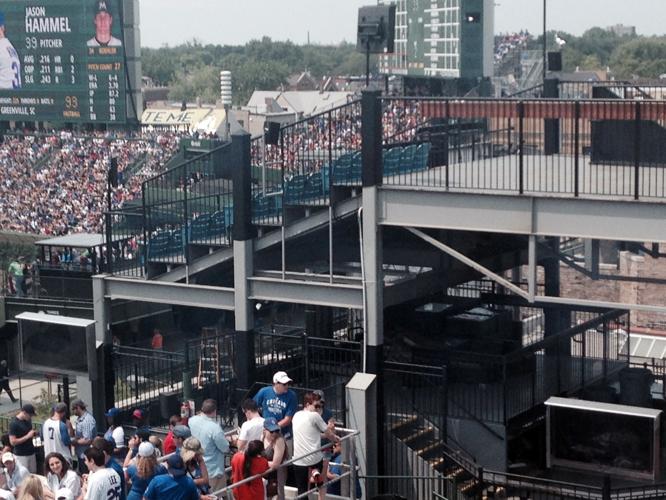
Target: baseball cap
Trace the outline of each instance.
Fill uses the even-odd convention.
[[[28,414],[32,416],[36,415],[36,413],[35,409],[33,405],[29,403],[27,403],[22,406],[21,410]]]
[[[325,396],[323,391],[321,390],[314,390],[313,393],[314,395],[318,396],[320,401],[323,402],[325,402]]]
[[[179,454],[173,454],[168,457],[167,462],[167,468],[170,474],[175,477],[180,477],[185,475],[185,470],[183,461]]]
[[[100,0],[96,2],[95,3],[95,9],[96,13],[102,12],[106,12],[109,13],[109,11],[107,5],[107,0]]]
[[[151,433],[150,428],[144,426],[137,429],[136,434],[142,441],[147,441],[149,438]]]
[[[2,463],[8,462],[9,461],[14,462],[15,460],[14,455],[10,452],[5,452],[2,456]]]
[[[72,491],[68,488],[61,488],[56,491],[56,492],[55,496],[56,500],[73,500],[73,496]]]
[[[114,407],[110,408],[105,414],[106,417],[114,417],[120,414],[120,410],[118,408]]]
[[[139,445],[138,452],[139,456],[144,457],[149,457],[154,455],[155,453],[155,447],[150,442],[147,441],[143,442]]]
[[[276,432],[281,430],[275,418],[270,417],[265,419],[264,420],[264,429],[268,430],[270,432]]]
[[[59,413],[65,413],[67,410],[67,405],[61,401],[54,406],[54,412]]]
[[[0,25],[5,25],[5,19],[4,12],[0,12]]]
[[[189,428],[187,426],[183,425],[176,425],[173,430],[173,435],[179,438],[181,438],[185,439],[190,437],[191,436],[191,432]]]
[[[132,417],[136,419],[144,419],[145,415],[143,411],[143,410],[137,408],[137,409],[134,410],[132,414]]]
[[[288,376],[286,372],[282,371],[277,371],[273,376],[273,383],[278,383],[285,384],[293,382],[293,380]]]
[[[182,447],[180,451],[181,457],[185,463],[189,462],[198,454],[203,453],[203,449],[200,442],[197,438],[193,437],[188,437],[184,442]]]

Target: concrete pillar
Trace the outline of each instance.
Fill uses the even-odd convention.
[[[248,280],[254,273],[254,261],[253,239],[257,232],[252,224],[251,209],[251,175],[250,134],[244,133],[232,134],[233,182],[234,220],[233,231],[235,310],[235,326],[236,370],[239,386],[243,388],[249,388],[255,380],[256,365],[254,353],[254,310],[253,305],[249,299],[249,284]]]
[[[111,351],[112,344],[110,327],[111,321],[111,308],[110,299],[106,298],[105,275],[93,276],[93,307],[96,349],[89,351],[89,356],[96,356],[95,360],[89,359],[89,375],[88,380],[81,376],[77,376],[77,388],[79,396],[90,406],[89,410],[98,422],[105,422],[104,412],[115,404],[114,387],[115,376],[113,370]],[[84,398],[84,394],[89,394],[89,399]]]
[[[360,435],[356,441],[357,447],[357,458],[360,469],[360,475],[369,476],[375,476],[379,474],[380,451],[378,445],[383,439],[383,429],[377,425],[377,407],[375,403],[378,397],[378,376],[364,373],[356,373],[348,383],[346,387],[347,411],[346,420],[350,429],[360,430]],[[377,481],[369,481],[365,484],[370,487],[370,491],[366,490],[363,498],[371,498],[379,492],[371,490],[377,486]]]

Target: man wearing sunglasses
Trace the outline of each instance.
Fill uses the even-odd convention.
[[[322,418],[318,411],[322,408],[318,396],[309,391],[303,398],[303,409],[295,414],[292,421],[294,441],[294,451],[293,456],[297,459],[293,462],[294,468],[294,476],[299,495],[309,490],[311,482],[318,487],[319,499],[324,500],[326,496],[326,490],[322,473],[323,467],[323,454],[321,450],[321,439],[325,438],[336,444],[340,440],[333,430]]]

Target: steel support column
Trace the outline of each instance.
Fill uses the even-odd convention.
[[[252,276],[254,271],[254,259],[253,239],[256,233],[251,221],[251,174],[250,135],[246,133],[233,134],[232,143],[232,152],[234,161],[233,182],[234,215],[233,238],[234,260],[234,291],[236,366],[239,387],[245,389],[250,387],[255,381],[256,364],[254,352],[254,310],[252,302],[249,298],[249,280]]]

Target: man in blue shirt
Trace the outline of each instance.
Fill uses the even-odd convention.
[[[119,500],[126,500],[126,483],[124,471],[121,465],[113,459],[114,443],[101,437],[96,437],[92,443],[92,447],[96,448],[104,453],[105,460],[104,463],[106,468],[113,469],[120,476],[121,488],[121,492]]]
[[[71,440],[71,444],[75,446],[75,452],[77,459],[79,472],[83,474],[88,471],[85,461],[84,452],[91,444],[93,439],[96,435],[96,422],[94,418],[86,409],[86,403],[79,399],[75,399],[71,404],[73,414],[77,416],[75,424],[75,431],[74,436]]]
[[[284,438],[290,440],[292,436],[291,421],[298,408],[298,401],[296,393],[288,387],[293,382],[284,371],[277,371],[273,377],[273,385],[260,389],[254,397],[257,404],[261,409],[262,416],[265,418],[275,418],[282,431]]]
[[[217,404],[214,399],[207,399],[203,401],[200,414],[190,418],[188,422],[191,434],[199,440],[204,450],[203,457],[208,471],[210,488],[214,492],[226,487],[225,466],[225,456],[229,451],[229,444],[220,425],[216,422]]]
[[[192,478],[186,474],[185,466],[181,457],[177,454],[171,454],[167,460],[167,466],[168,474],[158,475],[153,478],[147,488],[143,496],[144,500],[199,500],[199,493]]]

